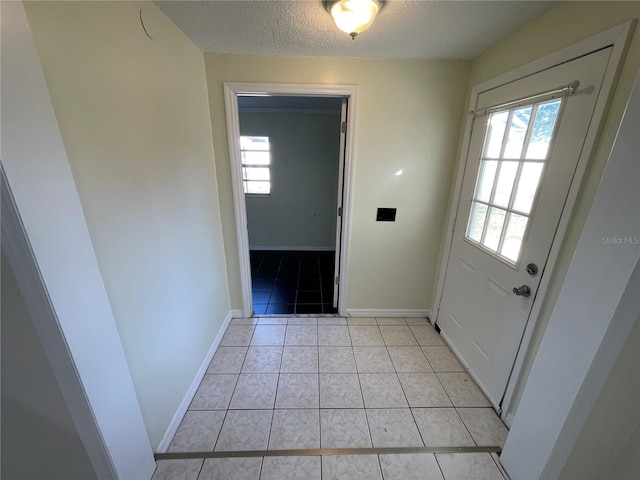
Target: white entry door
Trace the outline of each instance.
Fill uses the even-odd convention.
[[[457,216],[437,323],[497,409],[502,400],[563,209],[591,119],[611,50],[607,48],[480,94],[475,114]]]

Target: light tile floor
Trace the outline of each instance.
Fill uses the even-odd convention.
[[[336,448],[502,446],[508,430],[493,410],[489,402],[426,318],[267,318],[233,319],[167,452],[193,452]],[[495,456],[487,453],[438,453],[428,454],[218,458],[194,460],[159,460],[153,480],[260,479],[425,479],[504,479]]]

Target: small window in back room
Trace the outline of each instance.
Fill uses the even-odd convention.
[[[242,164],[244,191],[245,194],[258,195],[269,195],[271,190],[270,173],[270,149],[269,138],[265,136],[241,136],[240,139]]]

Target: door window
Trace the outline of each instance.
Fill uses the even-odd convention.
[[[514,266],[518,262],[530,217],[548,157],[563,99],[554,99],[489,113],[487,127],[465,238],[477,246],[488,251]]]

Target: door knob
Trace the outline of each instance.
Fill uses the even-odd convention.
[[[531,294],[531,290],[529,286],[525,285],[524,285],[520,287],[514,287],[513,289],[513,293],[519,296],[529,297]]]

